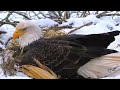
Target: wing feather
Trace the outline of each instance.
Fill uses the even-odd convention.
[[[113,53],[111,54],[105,55],[101,57],[93,59],[89,62],[84,65],[78,69],[78,74],[83,76],[83,77],[87,78],[91,77],[89,78],[101,78],[112,75],[113,74],[119,71],[120,71],[120,53]]]

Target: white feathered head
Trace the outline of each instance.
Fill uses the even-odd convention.
[[[43,37],[42,33],[42,29],[39,25],[38,23],[33,20],[23,20],[25,21],[21,21],[16,27],[16,29],[14,33],[13,34],[13,40],[17,41],[15,40],[17,39],[19,40],[17,40],[21,47],[25,47],[26,46],[34,41],[38,40],[39,38]]]

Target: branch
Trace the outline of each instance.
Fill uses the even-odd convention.
[[[37,19],[42,19],[37,15],[39,14],[37,14],[33,11],[33,12],[35,15],[36,16],[39,18]]]
[[[16,23],[20,23],[16,21],[12,22],[11,23],[8,19],[8,21],[0,21],[0,26],[2,26],[4,24],[9,24],[14,26],[14,27],[18,24]]]
[[[0,39],[0,43],[3,45],[4,44]]]
[[[69,34],[77,30],[82,28],[82,27],[91,25],[92,23],[91,21],[90,23],[84,24],[84,25],[74,29],[67,33]]]
[[[102,14],[99,14],[95,17],[100,18],[104,16],[116,16],[114,15],[120,16],[120,14],[118,13],[110,14],[104,13],[100,13]]]
[[[0,34],[6,34],[8,32],[2,31],[0,31]]]
[[[26,15],[21,12],[17,12],[15,11],[14,13],[18,14],[29,20],[31,20],[31,18],[30,18]]]
[[[12,14],[14,11],[9,11],[9,12],[5,18],[0,21],[0,26],[2,26],[4,24],[10,24],[14,26],[16,26],[16,22],[10,22],[9,18]]]
[[[10,37],[5,44],[5,47],[7,45],[10,40],[12,40],[12,37]]]
[[[39,13],[40,14],[45,18],[47,18],[46,14],[45,16],[40,10]]]
[[[8,21],[8,20],[10,16],[10,14],[11,16],[14,11],[9,11],[8,15],[3,19],[2,20],[2,21],[6,20],[4,21]]]
[[[86,17],[86,15],[87,11],[83,11],[80,17]]]

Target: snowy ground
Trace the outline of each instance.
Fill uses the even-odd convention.
[[[79,29],[76,31],[70,34],[93,34],[102,33],[118,30],[120,30],[120,17],[118,16],[117,16],[114,18],[113,18],[109,16],[104,17],[100,18],[96,18],[96,16],[94,15],[90,15],[84,18],[71,18],[66,21],[68,22],[63,23],[60,25],[58,26],[61,26],[72,25],[74,28],[79,27],[85,24],[92,22],[92,25],[88,26],[84,26],[83,28]],[[8,33],[4,35],[1,35],[0,37],[3,37],[0,39],[4,42],[6,42],[9,37],[11,37],[15,29],[15,28],[9,25],[5,25],[1,27],[0,30],[4,30]],[[0,69],[0,79],[30,79],[30,78],[22,73],[18,72],[16,76],[4,76],[2,69]],[[113,49],[119,51],[120,51],[120,35],[119,35],[115,37],[115,41],[111,43],[108,47],[109,49]],[[48,27],[53,25],[57,25],[58,23],[53,21],[49,19],[44,19],[37,21],[39,23],[40,27],[44,27],[48,26]],[[120,74],[116,75],[118,76],[112,77],[108,77],[105,79],[120,79]],[[64,29],[60,31],[67,33],[71,31],[73,29]],[[4,48],[4,45],[0,45],[1,48]]]

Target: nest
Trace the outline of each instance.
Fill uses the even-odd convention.
[[[1,58],[2,56],[1,63],[2,61],[1,68],[2,68],[5,75],[8,76],[6,75],[12,76],[10,75],[15,75],[15,66],[14,68],[15,63],[13,57],[12,59],[13,51],[9,50],[3,50],[1,53]]]
[[[65,33],[60,31],[62,29],[59,27],[51,27],[53,28],[48,28],[43,30],[43,34],[45,38],[49,38],[54,37],[65,35]]]

